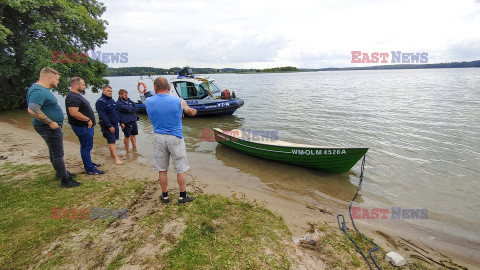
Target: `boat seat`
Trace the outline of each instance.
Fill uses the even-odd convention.
[[[268,137],[263,137],[260,135],[255,135],[261,138],[260,139],[254,141],[257,143],[272,145],[284,146],[301,147],[309,147],[318,148],[318,146],[311,145],[305,144],[301,144],[289,142],[282,141],[278,140],[274,140]],[[240,139],[244,139],[248,141],[252,141],[252,137],[248,138],[244,138],[242,130],[236,129],[230,131],[229,135]],[[217,129],[220,130],[223,134],[223,130]]]

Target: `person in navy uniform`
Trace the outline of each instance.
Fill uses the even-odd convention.
[[[127,152],[130,150],[129,146],[131,140],[133,150],[136,150],[137,147],[136,142],[136,135],[138,135],[137,118],[136,111],[137,113],[138,109],[135,104],[132,100],[128,98],[128,92],[124,89],[119,89],[119,97],[116,104],[120,115],[120,123],[123,124],[122,129],[124,136],[124,140],[125,148]]]
[[[109,85],[105,85],[102,89],[102,95],[96,102],[95,106],[99,117],[101,129],[103,135],[107,140],[111,156],[115,164],[119,165],[124,164],[117,155],[116,150],[116,146],[115,142],[119,139],[119,126],[120,118],[119,114],[117,110],[116,102],[112,98],[112,89]],[[122,126],[123,129],[123,123]]]

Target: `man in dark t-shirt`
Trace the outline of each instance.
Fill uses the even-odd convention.
[[[93,163],[91,159],[91,151],[93,147],[93,143],[95,120],[94,113],[88,101],[81,95],[85,93],[86,86],[84,80],[79,77],[73,77],[71,80],[71,90],[65,99],[65,103],[67,111],[68,121],[77,137],[79,138],[81,155],[84,167],[88,175],[93,175],[104,174],[105,172],[97,169],[100,164]]]

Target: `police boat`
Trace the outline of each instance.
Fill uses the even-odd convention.
[[[189,106],[197,110],[197,116],[216,115],[231,115],[239,108],[244,105],[244,101],[236,96],[234,91],[229,91],[228,89],[222,90],[215,82],[213,78],[194,75],[189,67],[179,71],[177,78],[170,80],[170,90],[169,94],[184,99]],[[145,99],[155,94],[153,90],[147,91],[146,84],[139,80],[137,87],[140,93],[140,99],[136,104],[140,112],[146,113],[145,104]]]

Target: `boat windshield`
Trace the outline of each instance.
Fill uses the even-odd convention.
[[[214,94],[219,93],[221,92],[214,82],[212,81],[209,82],[210,91]],[[202,82],[200,86],[205,89],[207,89],[207,86],[205,82]]]
[[[207,92],[201,85],[195,84],[191,82],[175,82],[174,85],[176,90],[179,94],[182,99],[201,99],[207,96],[208,94]]]

